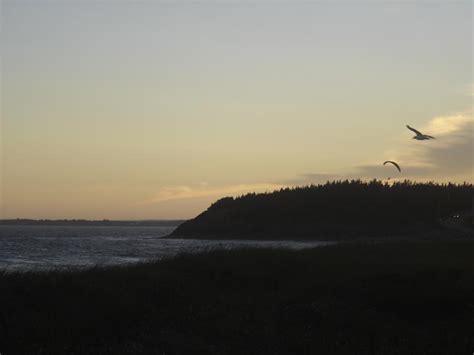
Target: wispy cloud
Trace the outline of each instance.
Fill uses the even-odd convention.
[[[473,130],[474,119],[471,113],[462,113],[454,115],[435,117],[419,129],[424,133],[435,136],[437,140],[427,141],[408,141],[386,152],[386,158],[398,161],[402,165],[403,178],[445,179],[453,177],[463,177],[472,180],[473,176],[473,147],[474,143]],[[390,173],[387,167],[377,164],[368,164],[357,167],[358,172],[365,177],[371,176],[380,178]]]
[[[242,184],[222,186],[211,186],[205,183],[195,186],[184,185],[174,186],[163,187],[150,202],[156,203],[166,201],[207,197],[216,197],[235,196],[252,192],[260,192],[273,191],[284,186],[280,184],[264,183],[246,184]]]
[[[437,179],[446,180],[454,177],[471,180],[473,176],[473,146],[474,142],[473,131],[474,118],[468,112],[449,116],[436,117],[418,128],[424,133],[436,136],[437,140],[420,142],[411,139],[410,132],[404,132],[402,140],[398,144],[381,154],[383,157],[378,161],[357,165],[347,171],[338,173],[322,172],[306,173],[291,179],[277,183],[265,182],[261,183],[239,184],[214,186],[206,183],[195,185],[179,185],[162,187],[150,200],[144,202],[153,204],[168,201],[178,201],[188,199],[203,199],[210,201],[227,196],[236,196],[252,192],[269,192],[289,186],[306,185],[313,183],[324,183],[328,181],[346,179],[371,179],[375,178],[384,179],[390,176],[393,180],[407,178],[425,180]],[[394,160],[400,163],[402,170],[401,174],[391,165],[383,166],[383,160]]]
[[[469,134],[472,138],[472,126],[474,122],[473,117],[471,113],[456,114],[458,115],[437,117],[431,120],[426,126],[425,130],[431,134],[434,135],[443,137],[454,138],[459,136],[459,134],[464,135]],[[453,136],[454,132],[457,134]]]
[[[465,112],[453,115],[436,117],[418,128],[424,133],[435,136],[437,140],[427,141],[413,141],[410,136],[411,132],[403,132],[399,143],[378,155],[377,160],[355,166],[349,170],[338,174],[322,173],[309,173],[301,175],[295,182],[302,184],[322,182],[333,179],[352,179],[356,178],[367,179],[377,178],[382,179],[389,177],[393,179],[404,179],[409,178],[413,179],[428,180],[436,179],[441,180],[473,181],[474,173],[474,137],[473,133],[474,119],[471,112]],[[383,166],[383,160],[395,160],[401,165],[402,169],[401,175],[392,165]]]
[[[287,180],[283,182],[285,185],[289,185],[293,186],[298,185],[306,185],[322,183],[335,180],[342,179],[346,178],[345,175],[329,173],[323,173],[310,173],[302,174],[292,179]]]

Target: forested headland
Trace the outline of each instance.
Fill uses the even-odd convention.
[[[325,184],[283,189],[269,193],[252,193],[235,198],[231,197],[222,198],[197,217],[182,224],[172,233],[170,237],[189,238],[244,238],[277,239],[293,238],[300,239],[336,238],[409,234],[417,234],[442,228],[442,219],[461,215],[461,221],[467,228],[473,222],[468,216],[472,211],[472,203],[474,192],[473,184],[467,183],[462,184],[419,183],[408,181],[388,183],[377,180],[366,182],[359,180],[329,182]]]

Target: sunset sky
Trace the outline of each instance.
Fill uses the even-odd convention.
[[[473,126],[472,27],[473,3],[469,1],[326,1],[302,3],[281,1],[85,1],[2,0],[1,5],[2,46],[1,91],[1,218],[28,218],[149,219],[194,217],[219,197],[348,178],[381,178],[473,182]],[[415,141],[406,123],[438,139],[431,141]],[[382,162],[391,159],[400,162],[402,174]]]

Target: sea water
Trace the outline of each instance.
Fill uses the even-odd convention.
[[[97,265],[113,265],[155,260],[173,256],[182,253],[194,253],[219,249],[227,249],[243,247],[275,247],[297,249],[316,247],[329,244],[328,242],[314,241],[303,242],[297,241],[263,241],[241,240],[204,240],[182,239],[163,239],[163,237],[171,233],[176,227],[156,226],[19,226],[0,225],[0,269],[7,270],[42,270],[91,267]]]

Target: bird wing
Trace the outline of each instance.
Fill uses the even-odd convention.
[[[436,139],[436,138],[432,136],[427,135],[425,136],[431,139]]]
[[[414,132],[418,135],[422,135],[422,133],[417,130],[413,128],[408,125],[405,126],[410,130]]]
[[[399,164],[393,161],[386,161],[382,164],[385,165],[388,163],[391,163],[392,164],[397,168],[399,172],[401,172],[401,168],[400,168]]]

